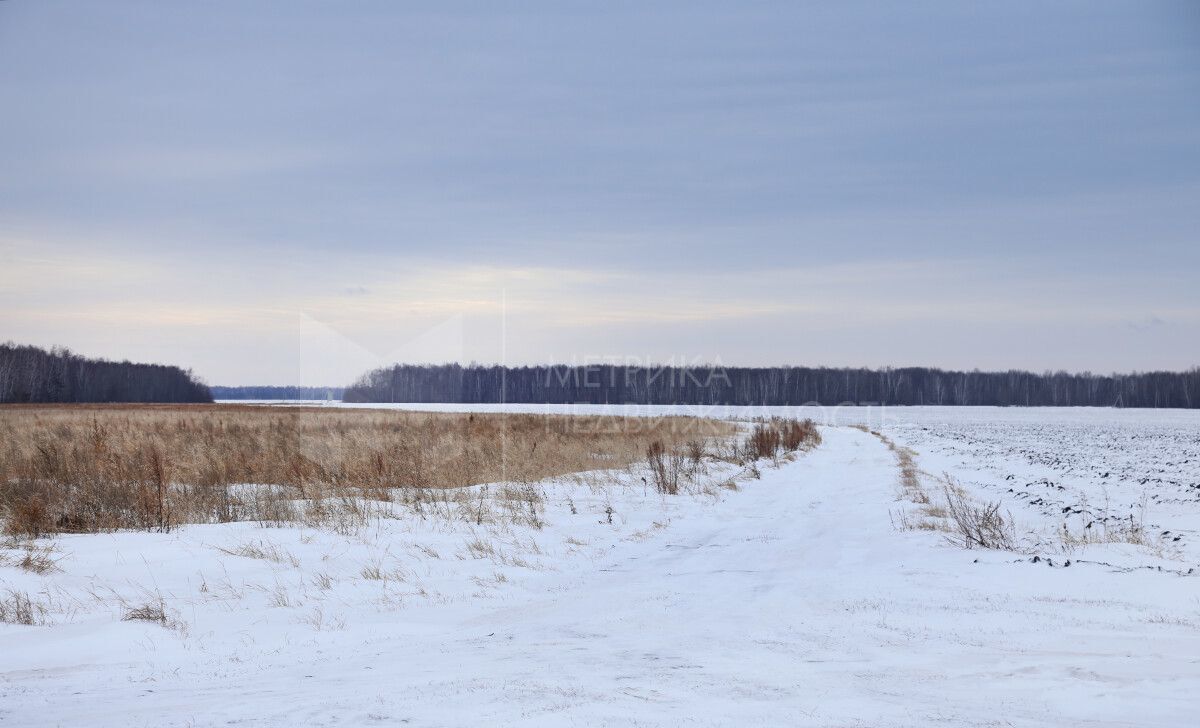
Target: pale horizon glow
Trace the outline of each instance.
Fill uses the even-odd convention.
[[[179,364],[213,384],[344,385],[371,368],[397,362],[717,362],[729,365],[883,366],[1119,372],[1190,368],[1200,363],[1200,10],[1187,2],[892,6],[886,3],[523,4],[519,10],[485,4],[215,2],[192,6],[130,1],[11,0],[0,4],[0,159],[0,341],[65,346],[85,355]]]

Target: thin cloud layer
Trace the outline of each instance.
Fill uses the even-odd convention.
[[[0,338],[73,346],[89,354],[181,362],[215,383],[339,384],[388,359],[534,362],[588,357],[703,358],[750,364],[911,364],[1111,370],[1187,367],[1200,361],[1200,296],[1192,283],[1200,271],[1200,97],[1193,92],[1200,72],[1199,14],[1191,4],[922,4],[666,4],[419,5],[214,2],[187,8],[147,2],[63,2],[0,3],[0,158]]]

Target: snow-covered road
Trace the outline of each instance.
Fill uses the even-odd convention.
[[[289,636],[235,669],[229,663],[245,659],[201,639],[162,637],[160,626],[120,624],[130,642],[152,642],[146,664],[131,670],[125,645],[85,666],[39,656],[35,634],[0,629],[0,723],[7,725],[545,725],[1040,725],[1195,725],[1200,670],[1200,580],[1150,572],[1114,573],[1098,566],[1046,567],[1011,553],[957,550],[933,532],[895,530],[888,513],[896,507],[896,459],[876,437],[852,428],[824,428],[825,444],[711,505],[695,502],[671,512],[671,524],[632,537],[611,538],[599,554],[528,573],[484,599],[414,601],[397,610],[348,611],[347,627],[300,640]],[[88,641],[87,624],[58,627],[57,651]],[[265,631],[276,613],[261,616]]]

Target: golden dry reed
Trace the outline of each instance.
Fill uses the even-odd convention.
[[[570,473],[625,467],[642,460],[653,442],[672,452],[703,442],[732,438],[737,429],[730,423],[690,417],[642,417],[414,412],[397,410],[237,405],[11,405],[0,407],[0,519],[9,534],[31,536],[128,528],[167,530],[174,524],[259,520],[289,520],[295,501],[320,502],[328,498],[390,500],[394,489],[440,489],[494,482],[529,483]]]

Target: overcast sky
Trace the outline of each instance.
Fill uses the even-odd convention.
[[[0,3],[0,340],[68,346],[84,354],[188,365],[211,384],[343,384],[368,368],[397,360],[547,362],[619,359],[737,364],[884,365],[1125,371],[1200,365],[1200,2],[813,3],[699,2],[211,2],[6,0]]]

